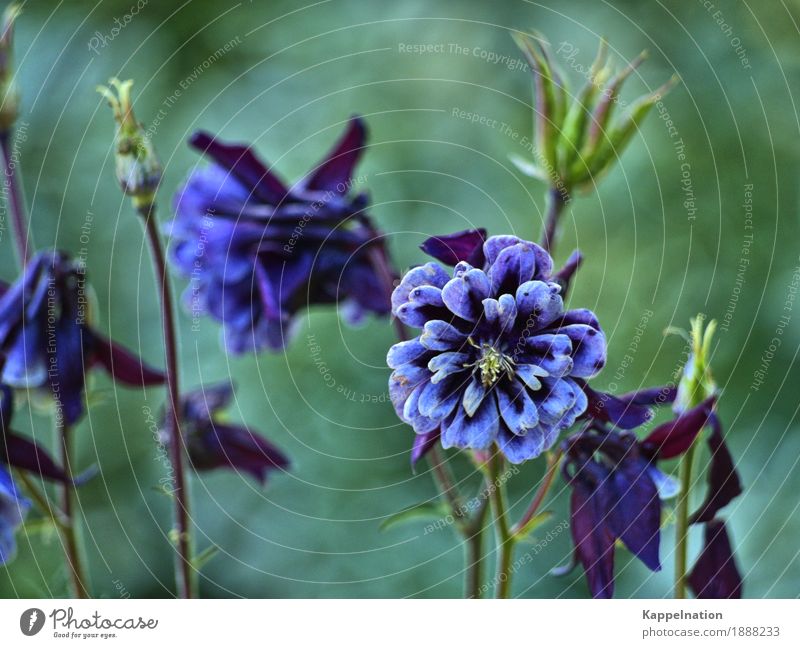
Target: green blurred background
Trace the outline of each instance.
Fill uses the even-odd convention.
[[[249,141],[290,180],[317,162],[353,112],[366,116],[372,144],[360,167],[400,268],[424,261],[417,246],[428,235],[483,225],[492,233],[539,237],[544,187],[513,169],[508,153],[525,154],[517,139],[531,134],[531,83],[507,30],[533,27],[548,35],[575,87],[582,79],[570,63],[589,65],[602,35],[623,62],[647,48],[652,56],[628,85],[626,99],[639,95],[677,73],[684,81],[663,103],[679,134],[674,138],[654,113],[596,192],[575,198],[564,221],[555,261],[579,246],[586,257],[570,302],[595,309],[609,337],[609,363],[597,384],[620,391],[670,380],[684,343],[662,332],[701,311],[724,321],[714,359],[722,416],[747,492],[727,510],[748,597],[796,597],[800,592],[800,551],[797,326],[800,314],[783,310],[799,262],[797,177],[800,130],[796,106],[800,68],[800,2],[716,1],[712,10],[697,1],[435,1],[212,2],[148,2],[127,21],[134,0],[103,0],[97,3],[31,1],[18,23],[16,48],[23,105],[19,158],[37,246],[56,245],[84,256],[97,296],[98,326],[157,364],[161,360],[156,294],[139,224],[113,181],[112,118],[93,87],[113,76],[134,77],[138,117],[151,128],[166,170],[161,195],[161,219],[168,219],[171,194],[199,158],[183,144],[191,130],[203,127],[230,139]],[[412,474],[407,455],[413,432],[398,422],[386,396],[385,354],[394,334],[384,320],[349,330],[329,308],[304,316],[297,336],[285,353],[233,358],[222,353],[216,323],[181,317],[182,364],[187,386],[233,378],[239,387],[231,418],[246,421],[282,447],[294,460],[290,473],[275,475],[265,489],[231,472],[207,473],[192,479],[198,549],[216,545],[220,551],[203,569],[202,594],[211,597],[448,597],[461,595],[462,548],[451,529],[426,534],[423,519],[381,533],[379,523],[394,512],[436,495],[427,467]],[[166,469],[158,458],[145,408],[160,411],[162,393],[117,389],[103,375],[95,378],[91,413],[78,430],[78,466],[99,465],[102,475],[79,491],[93,592],[100,597],[172,596],[169,502],[156,488]],[[536,554],[516,574],[515,595],[532,597],[587,596],[581,571],[561,580],[547,576],[570,552],[569,532],[559,531],[568,503],[559,482],[550,522],[540,528],[538,543],[517,552]],[[0,571],[0,596],[63,596],[67,590],[58,537],[32,529],[18,533],[18,558]],[[653,575],[621,549],[618,553],[618,596],[669,596],[672,546],[670,531],[662,551],[666,569]],[[542,472],[533,461],[511,483],[511,501],[523,508]],[[791,318],[759,389],[752,382],[784,313]],[[20,410],[16,427],[49,439],[47,418]],[[3,235],[0,277],[9,280],[16,274],[10,237]],[[463,456],[449,456],[470,493],[480,481]],[[498,121],[490,126],[454,116],[454,108]],[[752,234],[748,268],[737,278],[740,257]],[[747,186],[752,184],[752,230],[745,205]],[[676,139],[684,141],[687,167],[677,158]],[[690,196],[680,184],[688,172]],[[418,44],[434,51],[412,53]]]

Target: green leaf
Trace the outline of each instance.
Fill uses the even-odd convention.
[[[532,541],[531,534],[537,528],[552,517],[552,511],[543,511],[533,517],[515,534],[519,540],[526,541]]]
[[[388,517],[382,521],[379,527],[379,531],[386,531],[400,524],[413,520],[423,518],[440,518],[445,517],[449,514],[447,508],[443,502],[436,501],[432,502],[428,501],[404,509]]]
[[[194,556],[191,562],[193,568],[198,571],[202,569],[205,565],[219,553],[219,547],[216,545],[211,545],[198,554]]]

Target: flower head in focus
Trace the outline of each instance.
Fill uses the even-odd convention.
[[[156,191],[162,176],[162,167],[148,135],[143,126],[134,115],[131,97],[132,80],[121,81],[113,77],[107,86],[98,86],[97,90],[108,102],[112,109],[117,126],[115,145],[115,158],[117,179],[123,192],[132,198],[135,207],[139,209],[147,209],[154,203]]]
[[[163,383],[163,373],[149,367],[127,350],[107,339],[88,323],[87,288],[83,268],[65,253],[55,250],[40,251],[31,258],[18,281],[9,287],[0,289],[0,382],[15,388],[43,389],[51,394],[67,424],[74,424],[83,415],[86,374],[95,364],[104,367],[114,379],[123,383],[142,386]]]
[[[342,313],[351,321],[357,321],[367,313],[387,314],[390,308],[383,284],[375,271],[371,256],[381,244],[363,211],[367,204],[366,194],[353,192],[353,173],[365,146],[366,130],[361,118],[352,118],[344,134],[329,153],[307,176],[292,186],[285,185],[247,146],[228,144],[204,132],[194,133],[189,144],[212,160],[210,165],[194,170],[175,198],[176,217],[170,231],[176,242],[170,259],[179,272],[192,281],[185,294],[186,306],[195,314],[207,314],[222,323],[226,349],[235,353],[283,348],[290,337],[296,314],[308,305],[342,303]]]
[[[220,421],[219,412],[230,404],[233,397],[233,387],[226,383],[196,390],[187,394],[182,400],[182,432],[192,466],[198,471],[226,468],[236,471],[242,471],[249,474],[262,484],[266,482],[267,474],[273,470],[285,470],[289,465],[289,460],[283,453],[268,441],[245,426]],[[166,445],[169,439],[165,434],[162,440]]]
[[[620,71],[615,72],[613,64],[608,58],[606,43],[602,42],[585,86],[573,96],[566,78],[559,70],[549,43],[542,35],[513,32],[513,37],[523,53],[533,73],[535,98],[534,113],[534,162],[512,155],[512,160],[522,172],[547,183],[566,197],[572,190],[591,187],[599,177],[610,169],[651,109],[678,81],[674,78],[656,90],[633,101],[622,116],[614,117],[616,105],[625,105],[620,97],[621,87],[646,57],[644,52]],[[563,42],[555,53],[573,57],[577,49]]]
[[[443,446],[483,450],[495,445],[514,464],[536,457],[553,445],[561,431],[572,425],[588,406],[581,384],[601,371],[606,361],[606,339],[594,314],[584,309],[565,311],[560,286],[551,280],[552,259],[540,246],[509,235],[488,238],[477,252],[472,246],[459,246],[453,238],[439,237],[422,247],[448,254],[462,248],[478,266],[464,260],[458,260],[451,275],[434,262],[410,270],[392,295],[393,312],[405,325],[422,330],[420,336],[392,347],[386,360],[393,371],[390,380],[390,395],[399,417],[414,428],[417,435],[412,456],[414,462],[440,439]],[[468,232],[457,236],[475,237]]]

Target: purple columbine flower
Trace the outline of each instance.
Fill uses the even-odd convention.
[[[479,251],[458,244],[452,237],[436,237],[435,243],[427,242],[422,248],[447,254],[449,260],[457,260],[452,276],[435,262],[410,270],[392,295],[393,313],[406,325],[423,330],[417,338],[395,345],[389,351],[387,361],[393,372],[390,379],[390,394],[398,416],[417,432],[411,461],[415,461],[440,439],[443,447],[486,449],[495,443],[510,461],[516,464],[535,457],[553,445],[561,431],[572,425],[588,406],[581,384],[599,372],[606,362],[606,339],[593,313],[584,309],[565,311],[560,286],[551,280],[552,258],[539,246],[512,236],[497,236],[487,239]],[[454,250],[466,250],[474,264],[451,255]],[[466,232],[458,236],[474,238],[474,233]]]
[[[352,118],[344,134],[325,158],[305,178],[288,187],[246,146],[224,143],[210,134],[198,131],[190,140],[190,145],[213,160],[211,165],[194,170],[175,198],[176,217],[171,226],[171,234],[177,241],[170,258],[179,272],[191,280],[183,300],[192,314],[207,314],[223,324],[223,339],[228,350],[235,353],[285,347],[297,312],[312,304],[340,303],[347,321],[358,321],[367,313],[388,314],[390,306],[382,284],[375,271],[369,254],[384,250],[364,212],[368,202],[366,194],[354,191],[353,171],[365,148],[366,130],[362,119]]]
[[[681,456],[693,445],[701,431],[708,425],[712,430],[708,440],[711,456],[708,487],[705,501],[690,518],[691,524],[715,522],[715,515],[741,492],[741,485],[731,456],[725,445],[719,420],[714,410],[715,397],[711,397],[697,406],[656,427],[645,439],[639,440],[631,430],[652,418],[651,407],[674,402],[676,395],[675,387],[646,389],[617,397],[593,391],[585,387],[590,403],[585,416],[589,420],[585,428],[565,441],[562,471],[571,488],[571,526],[576,561],[583,565],[591,593],[595,598],[611,598],[614,590],[614,558],[616,542],[620,541],[650,569],[657,572],[661,567],[659,552],[662,500],[676,496],[680,488],[675,480],[658,469],[657,462]],[[709,592],[725,591],[731,580],[731,566],[720,559],[724,543],[718,541],[695,569],[697,582],[710,573],[713,566],[725,563],[719,574],[723,581],[706,584]]]
[[[17,487],[7,468],[13,467],[53,481],[78,485],[85,482],[94,472],[93,468],[81,477],[71,479],[59,465],[36,443],[12,431],[11,425],[14,403],[14,392],[8,385],[0,384],[0,565],[8,562],[14,555],[16,547],[14,537],[16,530],[22,522],[30,506],[30,502],[20,495]]]
[[[87,289],[82,268],[64,252],[50,250],[37,253],[29,262],[17,282],[10,286],[0,288],[0,382],[16,388],[43,388],[50,391],[67,424],[74,424],[84,412],[85,373],[96,364],[104,367],[116,381],[139,386],[163,383],[163,373],[149,367],[127,350],[107,339],[87,323]]]
[[[229,405],[233,397],[233,387],[226,383],[196,390],[185,395],[182,400],[182,432],[192,466],[199,471],[225,468],[250,474],[263,485],[269,472],[273,470],[285,470],[289,465],[289,460],[282,452],[265,439],[245,426],[220,422],[217,413]],[[168,445],[170,437],[163,437],[162,442]]]

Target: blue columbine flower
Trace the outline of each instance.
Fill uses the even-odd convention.
[[[307,176],[289,188],[247,146],[227,144],[202,131],[192,136],[190,145],[212,159],[212,164],[194,171],[175,197],[176,216],[170,232],[177,242],[170,258],[179,272],[191,280],[183,300],[192,314],[207,314],[222,323],[226,348],[235,353],[285,347],[297,312],[312,304],[341,303],[344,316],[354,322],[369,312],[388,315],[390,308],[382,283],[373,269],[370,254],[382,245],[364,212],[367,202],[367,194],[354,192],[353,172],[365,147],[366,130],[361,118],[352,118],[344,135],[327,155]]]
[[[734,581],[735,563],[723,557],[727,539],[717,538],[715,515],[741,492],[741,485],[731,456],[725,444],[720,423],[714,409],[716,399],[713,395],[695,407],[675,414],[675,418],[658,426],[642,441],[630,430],[641,425],[652,417],[651,407],[674,403],[678,390],[670,386],[642,390],[617,397],[596,392],[584,386],[590,401],[585,416],[587,423],[584,429],[566,440],[563,447],[565,458],[562,471],[571,488],[571,526],[576,561],[583,565],[592,596],[599,598],[611,598],[614,590],[614,554],[617,541],[621,542],[648,567],[655,572],[661,568],[659,553],[662,500],[676,496],[680,488],[675,480],[658,469],[656,462],[680,457],[691,447],[706,426],[712,428],[707,440],[711,454],[711,461],[706,499],[690,518],[690,524],[706,523],[707,544],[711,543],[695,568],[693,586],[705,588],[708,593],[733,590],[730,585]],[[718,567],[720,581],[710,582],[702,580]]]
[[[85,372],[95,365],[102,365],[117,381],[138,386],[163,383],[163,376],[159,371],[149,368],[131,353],[103,336],[88,324],[86,283],[82,268],[64,252],[49,250],[37,253],[28,263],[20,279],[9,287],[0,287],[0,382],[18,388],[47,389],[52,394],[67,424],[75,423],[84,412]]]
[[[198,471],[225,468],[250,474],[261,484],[265,483],[268,472],[274,470],[285,470],[289,465],[289,460],[281,451],[261,436],[245,426],[220,421],[219,412],[230,404],[233,397],[233,389],[229,382],[199,389],[188,393],[182,398],[182,432],[192,466]],[[169,443],[169,436],[162,439],[165,444]]]
[[[512,236],[495,236],[486,240],[479,253],[443,236],[424,246],[452,258],[453,251],[464,250],[479,267],[460,259],[451,275],[433,262],[409,271],[392,295],[393,312],[404,324],[423,330],[420,336],[392,347],[386,360],[391,368],[390,395],[399,417],[413,427],[417,435],[412,456],[414,462],[440,439],[443,447],[486,449],[495,443],[510,461],[516,464],[535,457],[554,444],[560,432],[573,424],[588,406],[581,384],[598,373],[606,361],[606,339],[593,313],[584,309],[565,311],[560,286],[551,280],[552,258],[539,246]],[[461,233],[464,238],[474,237],[474,233]]]

